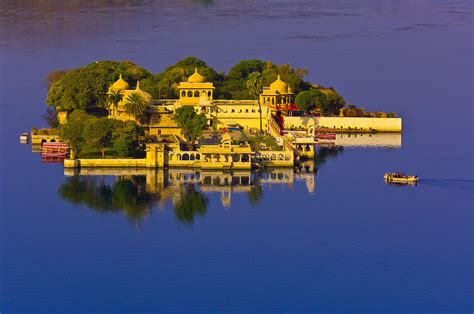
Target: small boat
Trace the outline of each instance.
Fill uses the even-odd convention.
[[[336,134],[334,133],[317,133],[316,136],[317,139],[330,140],[335,140],[336,138]]]
[[[24,144],[28,143],[29,135],[28,133],[24,132],[25,133],[21,133],[20,138],[20,143]]]
[[[384,180],[388,182],[405,183],[415,183],[419,181],[419,180],[418,176],[414,175],[406,175],[402,172],[397,172],[399,173],[385,173],[384,176]]]
[[[68,155],[69,151],[69,147],[66,143],[56,142],[47,142],[42,144],[42,157],[44,157],[64,158]]]

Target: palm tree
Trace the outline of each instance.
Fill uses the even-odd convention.
[[[115,110],[115,119],[117,116],[117,111],[119,102],[122,101],[123,95],[118,91],[114,91],[109,94],[108,97],[109,102],[112,104]]]
[[[252,72],[248,77],[246,84],[249,94],[253,97],[257,99],[258,104],[259,108],[260,122],[260,131],[261,135],[263,133],[262,124],[262,113],[260,101],[259,97],[261,92],[261,84],[262,86],[261,79],[261,74],[258,72]]]
[[[128,113],[133,114],[137,116],[144,114],[147,109],[148,106],[144,97],[138,93],[134,92],[129,95],[126,99],[125,110]]]

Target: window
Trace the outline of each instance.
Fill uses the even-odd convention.
[[[192,91],[188,91],[187,93],[187,97],[193,97],[193,95]]]
[[[181,92],[181,97],[186,97],[186,92],[184,91]]]
[[[199,91],[195,91],[194,93],[194,97],[199,97]]]

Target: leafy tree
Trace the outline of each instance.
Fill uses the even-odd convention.
[[[201,136],[206,127],[207,120],[204,114],[197,114],[194,110],[193,106],[183,106],[175,111],[173,119],[178,125],[182,130],[183,135],[190,144],[194,149],[194,144],[195,140]]]
[[[313,89],[301,92],[296,96],[295,101],[296,104],[301,111],[308,113],[316,109],[320,110],[321,114],[325,116],[330,115],[338,114],[339,110],[344,107],[345,103],[344,99],[333,89],[329,88],[330,89]]]
[[[308,70],[300,68],[293,69],[289,64],[275,65],[272,62],[268,61],[265,66],[264,70],[262,72],[262,86],[270,86],[271,83],[276,80],[277,76],[280,75],[281,79],[288,84],[289,84],[292,89],[294,94],[297,94],[301,91],[309,89],[311,86],[311,84],[303,80],[303,77],[307,75]]]
[[[260,134],[261,133],[263,133],[262,122],[262,113],[259,94],[260,95],[262,91],[261,78],[261,74],[258,72],[253,72],[248,76],[248,80],[246,82],[246,86],[250,95],[254,98],[256,98],[258,103],[259,109]]]
[[[133,121],[129,121],[125,122],[118,122],[112,133],[112,137],[113,147],[116,153],[121,157],[125,157],[134,155],[137,151],[140,139],[144,134],[144,129]]]
[[[345,102],[344,98],[337,93],[333,88],[328,88],[330,89],[325,89],[325,98],[322,104],[321,105],[321,113],[324,115],[336,115],[339,113],[340,109],[344,107],[345,106]]]
[[[89,111],[99,108],[104,108],[107,102],[106,93],[109,87],[121,73],[125,80],[130,82],[150,78],[153,76],[150,72],[129,61],[118,62],[116,61],[99,61],[94,63],[68,71],[57,80],[49,87],[46,102],[48,105],[53,106],[58,110],[71,111],[78,109]]]
[[[94,118],[86,114],[84,111],[76,110],[69,115],[67,123],[60,126],[59,134],[62,140],[66,142],[69,146],[71,150],[71,159],[75,159],[80,153],[84,145],[85,141],[83,133],[85,128],[90,121]]]
[[[148,107],[144,97],[138,93],[134,92],[133,91],[126,99],[125,109],[127,113],[133,114],[136,116],[140,116],[144,114],[146,111]]]
[[[45,79],[45,83],[48,89],[52,84],[60,79],[67,71],[63,70],[54,70],[49,73]]]
[[[119,104],[123,97],[122,93],[121,93],[117,91],[112,91],[108,96],[108,100],[114,107],[114,109],[117,109]]]
[[[305,113],[308,113],[313,110],[322,103],[324,97],[325,97],[323,93],[320,91],[316,89],[311,89],[313,90],[303,91],[299,93],[298,93],[295,99],[295,102],[299,110],[300,110]]]
[[[112,134],[114,127],[114,121],[107,118],[98,118],[90,121],[85,127],[83,132],[83,136],[87,144],[98,149],[101,152],[102,158],[105,158],[106,147],[110,146],[112,138]]]
[[[189,76],[194,72],[195,68],[197,68],[199,73],[205,77],[207,81],[213,82],[217,88],[223,80],[223,75],[218,73],[203,61],[195,57],[188,57],[179,61],[175,64],[165,69],[165,71],[157,75],[156,79],[159,83],[162,98],[178,98],[177,88],[180,82],[186,81]]]
[[[238,63],[231,68],[224,81],[220,87],[216,89],[216,94],[218,94],[219,98],[229,99],[248,99],[254,96],[249,94],[246,86],[246,82],[248,79],[250,74],[254,72],[261,73],[265,65],[263,61],[256,59],[252,60],[243,60]]]
[[[192,224],[196,215],[203,216],[207,211],[208,200],[207,199],[202,192],[196,190],[194,185],[185,185],[183,189],[180,193],[178,201],[174,205],[175,214],[176,218],[180,221],[188,224]]]
[[[57,113],[54,107],[47,107],[46,112],[46,113],[42,115],[42,119],[52,128],[56,128],[59,126],[59,122]]]

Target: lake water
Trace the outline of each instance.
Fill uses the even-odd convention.
[[[34,311],[49,312],[128,312],[133,311],[178,312],[432,312],[473,313],[473,200],[473,10],[471,1],[217,1],[108,1],[78,2],[5,0],[0,3],[0,170],[1,239],[0,312],[5,313]],[[193,173],[184,170],[121,173],[93,172],[74,176],[58,164],[45,164],[28,146],[17,143],[20,132],[45,125],[40,116],[45,111],[45,76],[53,69],[69,69],[102,59],[131,60],[155,72],[189,55],[200,57],[218,71],[226,71],[240,59],[259,58],[309,69],[308,80],[336,88],[349,101],[372,111],[394,111],[403,117],[403,135],[392,145],[370,147],[352,146],[337,150],[320,150],[315,166],[310,164],[299,172],[281,170],[259,173]],[[418,174],[422,179],[418,186],[404,187],[383,184],[384,171],[399,170]]]

